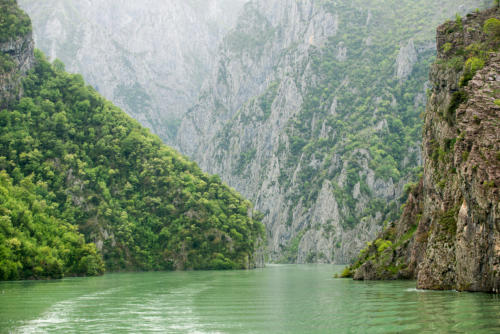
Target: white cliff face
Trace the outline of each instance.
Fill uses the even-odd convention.
[[[62,60],[69,71],[82,74],[86,80],[101,93],[168,142],[173,138],[178,121],[197,97],[203,82],[214,65],[215,53],[218,43],[226,32],[233,24],[245,0],[175,0],[163,1],[147,0],[143,1],[123,0],[50,0],[44,1],[20,0],[19,4],[32,17],[34,29],[36,45],[52,59],[58,58]]]
[[[355,257],[361,248],[377,234],[384,220],[393,219],[398,211],[404,184],[408,182],[420,164],[420,121],[418,116],[425,106],[425,82],[427,78],[427,66],[434,52],[431,42],[435,31],[422,27],[415,36],[405,30],[388,37],[386,31],[397,11],[390,8],[366,8],[362,4],[350,5],[346,2],[323,6],[314,0],[255,1],[247,4],[234,30],[230,31],[221,44],[217,66],[201,92],[199,100],[185,116],[179,129],[177,143],[181,151],[193,158],[208,172],[220,174],[222,179],[255,202],[256,208],[265,214],[271,261],[346,263]],[[451,17],[457,6],[451,0],[441,5],[435,1],[427,1],[422,6],[442,6]],[[382,46],[385,42],[403,46],[398,54]],[[435,24],[444,18],[432,16],[426,24]],[[411,140],[399,136],[405,132],[416,134]],[[381,69],[379,74],[370,73]]]
[[[397,63],[397,71],[396,75],[398,79],[406,79],[412,72],[414,64],[416,63],[418,59],[414,44],[413,39],[410,39],[406,46],[402,46],[400,50],[396,61]]]

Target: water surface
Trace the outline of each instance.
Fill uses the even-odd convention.
[[[78,332],[111,333],[310,333],[500,333],[500,297],[492,295],[467,293],[417,291],[414,282],[357,282],[346,279],[333,279],[332,274],[341,270],[342,266],[320,265],[271,265],[265,268],[251,271],[216,272],[212,271],[109,274],[93,278],[76,278],[45,282],[12,282],[0,283],[0,333],[73,333]]]

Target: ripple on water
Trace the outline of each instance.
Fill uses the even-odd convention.
[[[33,283],[27,287],[4,284],[0,288],[7,291],[5,295],[0,295],[0,333],[5,327],[9,332],[26,333],[67,333],[80,332],[105,333],[113,332],[134,333],[363,333],[487,333],[500,332],[500,299],[489,295],[415,290],[413,282],[378,282],[363,283],[330,278],[336,267],[329,266],[271,266],[263,270],[235,272],[145,273],[137,274],[115,274],[93,279],[65,280],[51,284]]]

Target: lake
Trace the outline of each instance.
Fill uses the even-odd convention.
[[[500,297],[493,294],[421,291],[415,289],[415,281],[375,282],[358,282],[347,279],[336,279],[331,276],[341,271],[343,267],[330,265],[269,265],[265,268],[249,271],[222,271],[168,272],[107,274],[101,277],[67,279],[55,281],[0,282],[0,333],[71,333],[78,332],[101,333],[306,333],[500,333]]]

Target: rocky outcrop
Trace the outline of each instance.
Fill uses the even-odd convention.
[[[431,71],[432,92],[426,109],[423,143],[424,172],[420,184],[414,186],[400,220],[383,231],[377,240],[363,251],[359,259],[346,273],[356,279],[417,278],[417,287],[427,289],[456,289],[462,291],[500,292],[500,139],[498,128],[500,116],[500,60],[498,36],[485,34],[484,25],[487,19],[500,18],[500,10],[496,8],[468,15],[465,19],[447,23],[439,27],[437,36],[438,58]]]
[[[413,39],[409,39],[407,46],[402,46],[399,52],[396,62],[397,66],[396,75],[398,79],[405,79],[411,74],[414,65],[417,61],[417,53],[414,44]]]
[[[0,52],[9,55],[20,73],[24,74],[30,69],[31,69],[34,63],[34,58],[33,54],[34,50],[34,44],[32,34],[28,33],[27,35],[19,37],[14,38],[0,44]]]
[[[0,107],[6,107],[10,101],[20,98],[22,94],[21,78],[34,64],[34,58],[33,54],[34,50],[34,44],[32,34],[28,33],[27,35],[15,37],[4,42],[0,43]]]
[[[433,36],[425,31],[420,31],[418,44],[406,32],[402,38],[387,34],[387,25],[394,21],[395,14],[389,6],[377,9],[340,2],[294,1],[254,1],[247,3],[235,28],[226,36],[220,48],[218,64],[196,103],[183,119],[178,132],[177,143],[181,151],[194,159],[207,171],[221,175],[223,180],[254,201],[257,209],[264,213],[271,261],[346,263],[353,259],[360,249],[382,229],[382,221],[392,219],[398,207],[404,184],[411,180],[421,162],[419,136],[420,131],[418,115],[424,108],[427,71],[434,47],[428,45]],[[437,13],[456,13],[456,2],[445,1]],[[383,47],[384,43],[402,46],[398,57]],[[394,121],[406,111],[409,105],[411,110],[403,121]],[[430,25],[445,18],[427,17]],[[407,131],[413,139],[397,137]],[[437,6],[427,1],[424,6]]]

